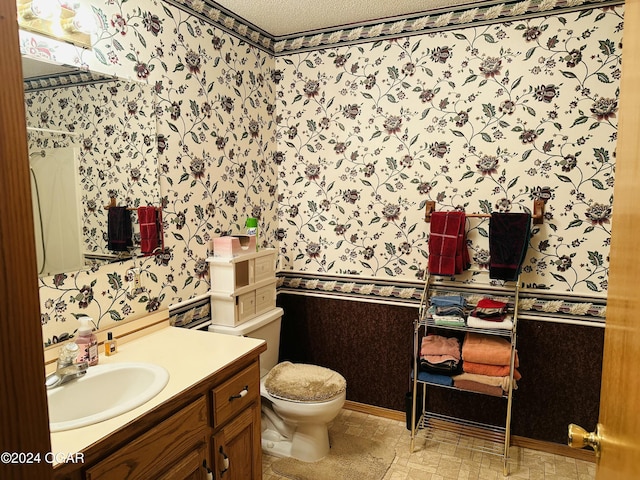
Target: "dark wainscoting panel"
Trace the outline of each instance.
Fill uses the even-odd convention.
[[[594,432],[598,421],[604,340],[604,328],[523,320],[518,327],[518,341],[522,378],[517,395],[514,413],[513,428],[514,434],[532,438],[566,444],[568,423],[575,423]]]
[[[330,368],[342,374],[347,379],[347,400],[403,411],[405,393],[409,391],[412,352],[413,322],[417,314],[416,307],[395,306],[344,300],[336,300],[305,296],[280,294],[277,301],[284,310],[281,338],[280,359],[315,364]]]
[[[418,308],[280,293],[277,303],[284,309],[280,359],[322,365],[340,372],[347,380],[347,400],[400,411],[405,411],[405,395],[410,389],[413,323]],[[568,423],[576,423],[591,431],[596,427],[598,415],[604,329],[597,327],[522,320],[518,330],[518,348],[523,378],[514,396],[512,424],[512,434],[539,440],[565,444]],[[433,411],[484,423],[504,425],[506,400],[477,394],[430,388],[429,406]]]

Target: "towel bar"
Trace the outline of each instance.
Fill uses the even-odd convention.
[[[533,215],[532,213],[533,224],[542,224],[544,220],[545,203],[544,200],[536,199],[533,203]],[[436,202],[428,199],[425,206],[425,222],[429,223],[431,219],[431,214],[436,211]],[[491,213],[465,213],[465,217],[480,218],[491,218]]]

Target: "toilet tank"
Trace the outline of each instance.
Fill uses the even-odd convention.
[[[235,326],[211,325],[207,329],[212,332],[240,336],[246,336],[251,338],[264,339],[267,344],[267,350],[260,355],[260,362],[261,378],[265,375],[278,363],[280,338],[281,322],[283,311],[281,308],[276,308],[266,313]]]

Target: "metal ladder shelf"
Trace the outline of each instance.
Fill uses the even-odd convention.
[[[424,432],[425,439],[502,457],[503,461],[503,476],[509,475],[509,456],[511,444],[511,413],[513,397],[513,381],[516,351],[516,340],[520,279],[516,279],[514,288],[496,290],[490,288],[485,291],[481,288],[473,288],[487,297],[508,297],[513,319],[513,329],[480,329],[463,326],[437,325],[428,315],[428,305],[432,290],[446,291],[451,289],[445,285],[433,286],[433,275],[427,275],[419,310],[419,317],[414,323],[414,342],[412,380],[413,386],[411,424],[411,441],[410,452],[414,451],[415,441],[419,431]],[[506,400],[505,426],[499,426],[480,423],[427,411],[427,393],[430,388],[442,388],[460,391],[467,391],[454,387],[439,385],[418,380],[419,367],[418,363],[421,328],[425,336],[428,330],[436,329],[463,332],[472,332],[509,338],[511,343],[510,376],[509,387],[503,396]],[[416,409],[418,398],[418,384],[422,384],[422,414],[416,419]],[[458,291],[463,289],[458,287]]]
[[[484,424],[433,413],[426,413],[421,416],[418,428],[426,431],[424,436],[427,440],[450,445],[460,448],[464,448],[488,454],[499,456],[504,456],[505,428],[492,425]]]

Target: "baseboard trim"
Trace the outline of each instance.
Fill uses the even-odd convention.
[[[531,449],[562,456],[595,463],[596,458],[594,450],[576,449],[572,448],[567,445],[560,444],[519,436],[512,436],[512,445]]]
[[[406,420],[405,413],[398,411],[381,407],[369,405],[352,401],[346,400],[344,406],[345,409],[388,419],[405,422]]]
[[[520,436],[511,436],[511,445],[548,453],[590,462],[595,463],[596,459],[595,454],[592,450],[576,449],[570,448],[569,446]],[[406,422],[406,416],[404,412],[394,410],[381,407],[364,404],[347,400],[344,406],[345,409],[397,421]],[[462,427],[461,433],[464,434],[464,427],[455,426],[459,431]]]

